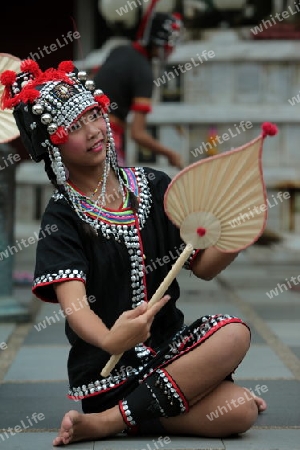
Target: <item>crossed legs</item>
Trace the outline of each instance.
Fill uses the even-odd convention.
[[[190,404],[190,411],[180,416],[160,419],[168,435],[183,434],[196,436],[223,437],[233,434],[245,432],[252,426],[256,419],[259,411],[266,409],[266,404],[262,399],[253,397],[247,390],[228,381],[223,381],[241,362],[248,350],[250,343],[250,332],[243,324],[233,323],[227,325],[214,334],[204,343],[167,366],[167,370],[177,383]],[[53,445],[56,446],[84,440],[98,440],[121,432],[125,427],[119,408],[116,406],[101,413],[81,414],[76,411],[71,411],[64,416],[58,436],[53,440]]]

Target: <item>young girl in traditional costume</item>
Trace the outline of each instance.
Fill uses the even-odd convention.
[[[82,440],[96,440],[122,432],[129,434],[155,434],[221,437],[244,432],[253,425],[259,412],[267,407],[264,402],[233,382],[232,375],[250,347],[250,330],[241,319],[226,314],[203,316],[187,327],[183,314],[177,306],[181,291],[175,279],[165,296],[148,310],[147,303],[171,268],[184,245],[178,230],[165,215],[163,199],[170,180],[163,172],[145,168],[122,168],[118,166],[107,109],[109,102],[104,93],[96,89],[84,72],[78,72],[69,60],[43,72],[35,61],[26,60],[21,63],[21,73],[6,71],[1,75],[0,80],[5,87],[2,103],[3,108],[12,108],[24,145],[35,162],[43,161],[49,178],[56,188],[43,215],[41,227],[54,230],[38,241],[33,292],[41,300],[60,304],[66,318],[66,334],[71,346],[68,360],[69,398],[82,401],[83,414],[72,410],[64,416],[58,436],[52,443],[56,446]],[[212,247],[202,251],[194,251],[184,267],[203,280],[211,280],[235,259],[236,254],[222,253]],[[112,354],[122,354],[120,361],[107,377],[100,376],[101,371]],[[239,405],[213,421],[209,419],[210,413],[228,402]],[[155,268],[151,262],[166,258],[164,263]],[[246,394],[249,400],[237,403]]]

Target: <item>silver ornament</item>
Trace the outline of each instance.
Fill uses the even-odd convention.
[[[48,125],[47,130],[50,133],[48,134],[53,134],[57,131],[58,127],[55,123],[52,123]]]
[[[32,110],[33,114],[37,115],[41,115],[43,113],[44,109],[44,107],[40,104],[35,104],[32,108]]]
[[[78,75],[78,79],[81,81],[85,81],[87,77],[87,73],[84,71],[79,71],[77,77]]]
[[[51,123],[52,121],[52,116],[48,113],[46,113],[42,115],[41,118],[41,122],[46,125]]]
[[[95,84],[93,80],[88,80],[85,82],[85,86],[87,90],[91,90],[90,91],[95,89]]]

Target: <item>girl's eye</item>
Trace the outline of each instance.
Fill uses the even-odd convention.
[[[73,132],[79,130],[81,128],[81,124],[78,122],[77,122],[73,124],[72,125],[70,128],[70,132]]]
[[[97,119],[102,117],[102,115],[100,111],[95,110],[92,114],[92,120],[97,120]]]

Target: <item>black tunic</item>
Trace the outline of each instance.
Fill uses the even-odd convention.
[[[82,196],[82,204],[85,211],[83,221],[62,195],[56,192],[50,201],[43,216],[40,234],[41,238],[38,243],[33,293],[44,301],[58,303],[52,284],[67,280],[81,280],[86,285],[86,299],[75,299],[66,318],[88,300],[92,309],[108,327],[112,326],[123,311],[133,309],[144,299],[149,300],[169,272],[185,245],[181,239],[179,231],[164,213],[164,195],[171,179],[162,172],[146,168],[121,168],[123,177],[139,199],[138,211],[134,214],[128,197],[119,211],[98,210]],[[74,333],[66,319],[66,334],[71,346],[68,360],[69,398],[82,401],[83,412],[100,412],[115,405],[142,382],[152,371],[162,368],[204,342],[221,327],[233,322],[242,323],[241,319],[228,315],[219,314],[203,316],[188,326],[184,324],[183,313],[175,306],[181,292],[175,279],[168,290],[171,299],[156,316],[152,325],[150,339],[125,352],[119,362],[108,377],[104,378],[99,374],[111,355],[103,350],[85,342]],[[188,269],[198,251],[194,251],[184,267]]]
[[[134,293],[131,276],[130,255],[124,243],[113,238],[106,239],[99,230],[97,235],[92,232],[88,235],[84,228],[83,223],[64,198],[56,194],[49,202],[42,219],[41,230],[45,229],[47,225],[56,225],[58,230],[46,236],[38,242],[33,292],[40,299],[50,302],[58,302],[52,284],[69,279],[79,279],[85,283],[87,299],[92,310],[99,315],[107,327],[111,327],[122,312],[136,306],[132,300]],[[136,183],[135,188],[141,192],[141,184],[149,188],[147,202],[151,204],[149,211],[144,214],[145,222],[140,232],[140,240],[136,251],[142,249],[144,261],[143,270],[146,282],[147,298],[151,297],[170,270],[185,245],[181,239],[178,229],[173,225],[165,214],[163,205],[164,195],[170,179],[165,173],[150,169],[144,169],[144,176]],[[178,283],[175,279],[168,291],[172,298],[157,315],[152,326],[151,337],[147,345],[126,352],[118,365],[133,368],[141,367],[149,361],[150,348],[157,348],[183,326],[183,313],[175,306],[180,294]],[[71,345],[68,366],[69,379],[71,391],[99,380],[99,373],[110,357],[105,351],[85,342],[76,335],[66,320],[66,334]],[[142,169],[124,169],[131,180],[133,187],[136,176],[143,173]],[[74,309],[79,308],[84,299],[74,299]],[[120,382],[127,378],[119,370]],[[87,391],[82,391],[84,397],[91,393]],[[138,208],[143,208],[143,200]]]

